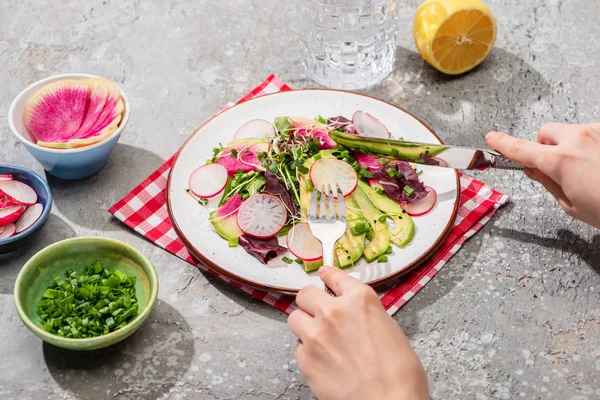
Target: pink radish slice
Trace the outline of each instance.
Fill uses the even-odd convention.
[[[411,216],[420,216],[425,214],[432,210],[436,203],[437,199],[437,193],[432,187],[426,186],[428,193],[425,197],[413,203],[405,203],[401,204],[402,208]]]
[[[0,200],[0,209],[2,209],[18,205],[18,204],[15,203],[9,200]]]
[[[36,192],[29,186],[21,182],[13,180],[8,181],[0,181],[0,197],[5,196],[7,200],[12,201],[16,203],[29,206],[35,204],[38,198]]]
[[[13,178],[13,176],[9,174],[0,174],[0,181],[8,180],[12,180]]]
[[[391,137],[388,129],[386,128],[384,124],[374,117],[367,113],[363,111],[358,111],[354,113],[352,118],[354,127],[356,131],[359,135],[377,138],[383,138],[387,139]]]
[[[0,210],[0,226],[5,226],[14,222],[22,215],[26,208],[18,205],[16,206],[9,207]]]
[[[227,183],[228,175],[227,169],[223,165],[214,163],[210,164],[207,164],[196,169],[191,175],[188,183],[189,187],[193,194],[201,198],[210,198],[215,196],[221,192],[225,187]]]
[[[25,211],[16,222],[16,234],[24,231],[37,222],[41,216],[43,212],[43,205],[38,203],[26,209]]]
[[[266,136],[270,136],[274,137],[277,133],[276,129],[272,123],[268,121],[261,119],[253,119],[255,120],[248,121],[237,130],[233,137],[233,140],[237,140],[249,138],[257,138],[261,139]]]
[[[273,237],[284,227],[287,220],[287,211],[283,203],[275,196],[264,194],[257,194],[250,197],[240,206],[237,216],[237,222],[239,227],[244,233],[254,237],[263,238]]]
[[[333,190],[334,196],[337,199],[336,183],[340,187],[344,197],[346,197],[353,193],[357,186],[358,180],[355,170],[347,163],[343,161],[335,159],[319,159],[311,166],[310,173],[310,178],[313,185],[317,190],[323,190],[328,191],[329,187]]]
[[[309,262],[318,260],[322,258],[322,246],[320,241],[313,236],[308,223],[296,223],[290,230],[287,235],[286,242],[288,248],[293,255],[304,261],[309,261]]]
[[[3,231],[0,234],[0,240],[8,238],[14,235],[16,231],[16,227],[14,223],[13,225],[12,223],[5,226]]]

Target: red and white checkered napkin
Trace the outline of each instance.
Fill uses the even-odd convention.
[[[124,223],[156,244],[190,263],[210,272],[241,289],[287,313],[294,311],[294,297],[270,293],[244,286],[216,273],[193,259],[175,233],[168,215],[166,203],[166,187],[169,173],[175,154],[126,196],[110,208],[109,212]],[[466,175],[460,175],[461,188],[460,205],[454,226],[445,240],[433,256],[426,262],[409,274],[397,281],[386,285],[378,290],[382,303],[391,316],[421,289],[445,264],[461,247],[466,240],[482,228],[491,218],[500,207],[508,202],[509,197]],[[266,94],[292,89],[272,75],[238,102],[242,102]]]

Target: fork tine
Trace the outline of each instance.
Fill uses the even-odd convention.
[[[342,222],[346,222],[346,210],[344,197],[341,189],[339,185],[337,184],[336,183],[337,190],[338,208],[338,212],[339,218]]]
[[[310,201],[309,212],[309,221],[315,221],[317,218],[317,195],[318,191],[317,190],[313,190]]]
[[[329,216],[330,220],[336,220],[336,215],[335,202],[331,185],[328,185],[328,189],[329,207]]]
[[[320,210],[320,219],[322,220],[326,220],[326,211],[325,187],[323,186],[321,191]]]

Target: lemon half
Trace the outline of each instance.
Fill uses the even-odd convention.
[[[417,11],[413,27],[413,32],[416,45],[422,57],[435,68],[444,73],[452,75],[457,75],[469,71],[485,60],[495,44],[497,29],[496,21],[492,13],[486,5],[480,0],[426,0]]]

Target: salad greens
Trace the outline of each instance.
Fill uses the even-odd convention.
[[[63,277],[57,276],[45,291],[41,300],[37,305],[37,309],[42,325],[46,331],[67,338],[88,338],[103,335],[123,327],[138,315],[138,305],[135,289],[135,277],[126,275],[119,270],[109,270],[104,268],[99,261],[89,266],[85,266],[82,273],[78,273],[71,269],[67,269]]]
[[[359,184],[347,194],[346,201],[348,217],[346,234],[335,244],[336,265],[343,267],[352,266],[362,255],[369,261],[387,262],[392,250],[391,244],[400,247],[408,245],[416,234],[411,216],[403,208],[405,204],[418,202],[427,197],[429,191],[418,178],[420,174],[407,162],[394,159],[404,149],[391,149],[388,155],[381,157],[368,154],[369,149],[377,144],[356,131],[362,128],[343,116],[327,118],[318,115],[315,119],[280,116],[271,123],[264,120],[253,120],[245,123],[243,135],[236,132],[232,142],[214,149],[210,163],[218,163],[226,168],[229,176],[222,192],[218,210],[212,213],[210,220],[218,234],[228,241],[229,247],[242,246],[248,253],[265,263],[288,250],[278,245],[277,237],[287,234],[294,225],[307,219],[309,200],[316,181],[310,167],[323,158],[338,160],[351,166],[348,173],[356,174],[353,180]],[[252,228],[241,228],[236,224],[237,210],[244,201],[257,194],[273,196],[280,200],[288,212],[287,221],[284,227],[274,227],[267,236],[251,232]],[[293,252],[295,258],[283,257],[282,261],[288,264],[303,263],[306,271],[318,268],[321,262]],[[382,124],[366,113],[361,114],[368,119],[366,126],[377,126],[379,133],[389,134]],[[429,155],[417,153],[423,149],[409,148],[410,154],[415,158]],[[360,144],[360,152],[344,147],[345,141],[355,148]],[[254,125],[259,132],[254,137],[247,135]],[[268,211],[258,209],[253,211],[266,213],[264,219],[268,220]],[[380,149],[373,148],[374,153],[381,153]],[[426,148],[427,153],[434,153],[433,149]],[[327,169],[324,175],[331,176]],[[418,207],[429,209],[429,205]],[[265,126],[271,127],[265,132]]]

